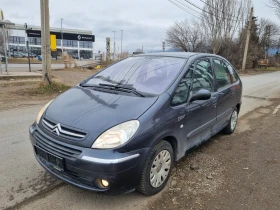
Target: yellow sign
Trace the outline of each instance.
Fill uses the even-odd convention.
[[[51,41],[50,45],[51,51],[57,51],[56,39],[56,35],[52,35],[51,33],[50,38],[50,43]]]

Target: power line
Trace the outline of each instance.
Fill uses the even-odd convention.
[[[200,15],[201,15],[203,14],[199,12],[195,10],[194,10],[188,5],[178,0],[174,0],[176,1],[182,5],[184,7],[186,7],[192,11],[198,13]]]
[[[218,11],[230,17],[237,18],[238,21],[238,19],[240,20],[242,19],[239,19],[240,18],[232,15],[227,14],[223,11],[218,9],[211,5],[205,2],[205,0],[199,0],[202,2],[206,5],[216,10],[217,11]],[[243,19],[242,20],[243,22]]]
[[[195,17],[201,20],[203,20],[199,17],[198,17],[189,11],[185,8],[184,8],[176,3],[170,0],[169,0],[170,2],[181,9]]]
[[[207,11],[206,11],[198,6],[194,4],[188,0],[183,0],[185,1],[194,7],[198,9],[211,15],[213,15],[213,14]],[[234,19],[224,18],[226,20],[237,21],[242,22],[244,21],[240,19],[238,20],[239,19]]]
[[[169,1],[181,9],[190,14],[198,19],[202,20],[203,21],[200,17],[197,16],[192,13],[187,9],[170,0],[167,1]],[[216,27],[216,25],[208,23],[206,24]],[[201,16],[202,14],[198,12]],[[176,1],[178,0],[174,0]]]

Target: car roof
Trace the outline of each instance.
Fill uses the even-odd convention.
[[[219,56],[218,55],[206,53],[190,52],[159,52],[157,53],[149,53],[133,55],[133,57],[149,56],[153,56],[168,57],[187,58],[185,59],[192,57],[198,57],[209,56],[213,56],[223,58]]]

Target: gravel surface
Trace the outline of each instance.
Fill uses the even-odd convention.
[[[229,209],[235,210],[248,209],[260,210],[267,209],[280,209],[280,186],[279,182],[280,178],[280,113],[272,114],[277,105],[280,104],[280,99],[271,106],[264,108],[259,108],[243,117],[239,122],[238,128],[234,134],[230,136],[226,136],[221,134],[216,136],[206,143],[201,147],[187,156],[177,163],[172,175],[170,184],[166,190],[162,193],[161,198],[149,204],[148,209]]]

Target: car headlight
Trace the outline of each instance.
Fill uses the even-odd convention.
[[[40,111],[37,116],[36,121],[36,122],[38,125],[40,121],[43,114],[48,107],[51,103],[53,100],[52,100],[46,104]]]
[[[138,120],[132,120],[120,124],[111,128],[100,135],[93,144],[91,148],[100,149],[108,149],[115,148],[125,143],[135,134],[138,129],[140,124]]]

